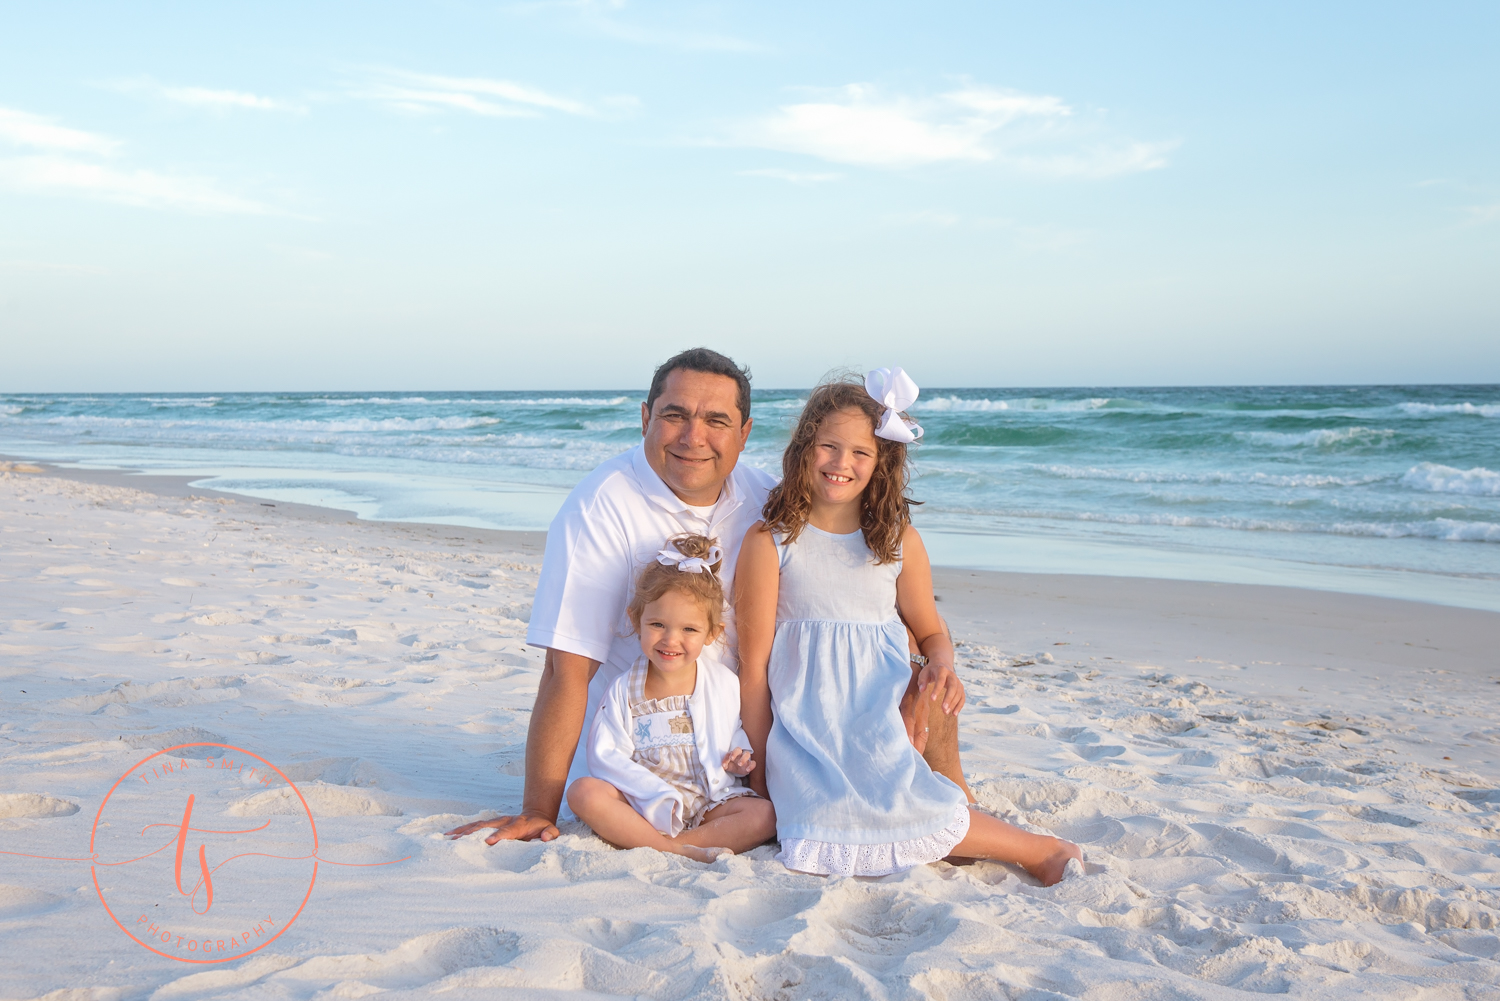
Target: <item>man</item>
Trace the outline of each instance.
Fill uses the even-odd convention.
[[[757,521],[775,477],[737,462],[752,429],[749,374],[724,355],[702,348],[680,352],[656,370],[642,412],[642,445],[602,464],[573,490],[548,529],[543,566],[528,628],[527,643],[547,650],[527,737],[525,786],[521,813],[468,823],[447,833],[454,838],[492,827],[487,844],[507,839],[548,841],[558,836],[556,822],[568,782],[587,773],[578,743],[606,686],[639,657],[639,645],[624,614],[636,573],[674,535],[696,532],[718,540],[724,554],[720,573],[726,592],[731,594],[735,565],[746,530]],[[914,722],[918,734],[932,727],[926,755],[930,765],[964,787],[958,759],[956,717],[937,713]],[[723,642],[703,651],[736,669],[732,613]],[[933,699],[959,687],[951,673],[933,685]]]

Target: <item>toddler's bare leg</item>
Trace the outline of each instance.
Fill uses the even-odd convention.
[[[723,803],[707,812],[703,822],[695,829],[683,832],[675,839],[679,843],[703,848],[724,847],[736,853],[744,852],[765,842],[776,834],[775,810],[769,800],[748,796],[742,796]]]
[[[700,861],[712,861],[715,856],[692,844],[683,844],[658,832],[634,808],[620,791],[609,783],[589,776],[575,781],[566,794],[573,812],[602,838],[622,848],[650,847],[661,851],[685,856]]]
[[[963,858],[979,858],[1019,864],[1046,886],[1053,885],[1062,879],[1067,863],[1071,859],[1082,861],[1082,850],[1073,843],[1050,836],[1029,833],[994,817],[971,810],[970,828],[965,838],[953,849],[952,856]]]

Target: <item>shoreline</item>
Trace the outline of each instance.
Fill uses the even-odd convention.
[[[350,522],[375,526],[402,527],[435,539],[441,533],[475,542],[486,540],[501,548],[540,553],[545,541],[546,531],[520,531],[421,521],[362,519],[348,509],[284,501],[261,501],[250,495],[191,485],[195,478],[136,469],[85,469],[0,453],[0,470],[8,463],[36,466],[48,475],[89,483],[141,490],[165,496],[184,497],[193,495],[221,497],[269,508],[294,517],[327,523]],[[1121,582],[1121,588],[1145,583],[1167,587],[1192,604],[1201,594],[1201,589],[1251,589],[1248,593],[1293,592],[1301,596],[1334,595],[1392,603],[1393,610],[1408,605],[1460,610],[1492,616],[1500,624],[1500,611],[1418,598],[1401,598],[1367,592],[1263,583],[1239,583],[1197,578],[1086,573],[997,570],[951,562],[933,564],[934,574],[955,582],[975,574],[1001,581],[1013,581],[1016,595],[1034,582],[1059,581]],[[1085,586],[1083,590],[1102,597],[1112,589],[1102,584]],[[1410,619],[1397,611],[1397,619]]]
[[[547,534],[543,531],[519,531],[462,526],[420,521],[393,521],[360,519],[351,510],[285,501],[262,501],[247,495],[190,485],[197,478],[129,469],[87,469],[61,466],[54,463],[0,454],[0,473],[8,464],[35,466],[45,475],[103,486],[131,489],[166,497],[184,498],[194,496],[215,497],[272,510],[281,515],[324,524],[356,524],[406,529],[408,533],[429,538],[457,538],[471,544],[484,541],[503,549],[540,556]]]

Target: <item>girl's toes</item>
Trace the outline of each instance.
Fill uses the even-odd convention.
[[[1051,886],[1061,881],[1065,875],[1083,875],[1083,856],[1081,848],[1076,844],[1060,840],[1057,849],[1032,871],[1044,886]]]

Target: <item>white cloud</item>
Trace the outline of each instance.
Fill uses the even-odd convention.
[[[591,19],[592,26],[601,33],[619,40],[637,44],[690,51],[707,51],[753,53],[766,51],[764,47],[756,43],[723,34],[685,30],[649,28],[625,23],[617,19],[605,17],[596,17]]]
[[[584,27],[618,40],[636,44],[690,51],[709,51],[750,53],[767,51],[766,47],[754,42],[717,32],[678,28],[649,27],[625,21],[614,15],[628,6],[624,0],[538,0],[511,5],[510,9],[520,13],[553,10],[571,11]]]
[[[256,202],[222,191],[211,181],[200,178],[168,175],[141,169],[122,169],[106,164],[59,156],[26,156],[0,159],[0,184],[17,190],[47,193],[82,195],[134,206],[193,210],[212,213],[261,214],[268,212],[268,208]]]
[[[943,210],[920,210],[908,212],[887,214],[881,221],[890,226],[1006,233],[1017,247],[1029,250],[1064,251],[1088,242],[1094,238],[1090,232],[1043,225],[1027,225],[1004,217],[966,217],[954,212]]]
[[[110,154],[121,145],[118,141],[86,132],[58,125],[43,117],[12,109],[0,108],[0,141],[15,145],[46,150],[98,154]]]
[[[842,179],[844,175],[839,173],[800,172],[776,168],[761,168],[739,171],[739,175],[771,178],[799,185],[808,185],[836,181]]]
[[[952,212],[933,210],[923,210],[919,211],[891,214],[884,217],[884,221],[887,225],[950,228],[957,226],[963,221],[961,217]]]
[[[1062,178],[1102,178],[1123,174],[1159,169],[1168,166],[1167,154],[1179,145],[1176,141],[1156,142],[1125,141],[1120,143],[1091,146],[1072,153],[1048,155],[1001,155],[998,159],[1022,171]]]
[[[262,213],[270,211],[266,206],[222,190],[208,179],[116,166],[109,160],[123,146],[119,141],[59,125],[45,118],[12,109],[0,108],[0,144],[44,151],[0,157],[0,186],[23,192],[81,195],[125,204],[157,208],[171,208],[220,213]]]
[[[846,85],[822,99],[786,105],[731,130],[729,143],[812,156],[835,163],[888,168],[910,168],[942,163],[1003,163],[1024,171],[1062,177],[1100,177],[1163,167],[1171,144],[1118,140],[1081,144],[1093,129],[1074,122],[1074,110],[1060,98],[970,85],[927,99],[883,95],[870,85]]]
[[[446,109],[455,109],[491,117],[542,117],[549,111],[578,116],[593,116],[599,112],[584,103],[557,96],[533,87],[504,80],[467,77],[452,77],[387,70],[358,89],[358,95],[406,111],[424,112]],[[613,108],[634,106],[635,99],[625,96],[607,99],[605,103]]]
[[[153,86],[151,89],[161,97],[175,103],[215,110],[250,109],[258,110],[303,112],[307,110],[301,106],[246,92],[195,87]]]
[[[1500,202],[1495,204],[1468,206],[1463,209],[1468,216],[1468,224],[1473,225],[1483,225],[1491,223],[1500,222]]]

